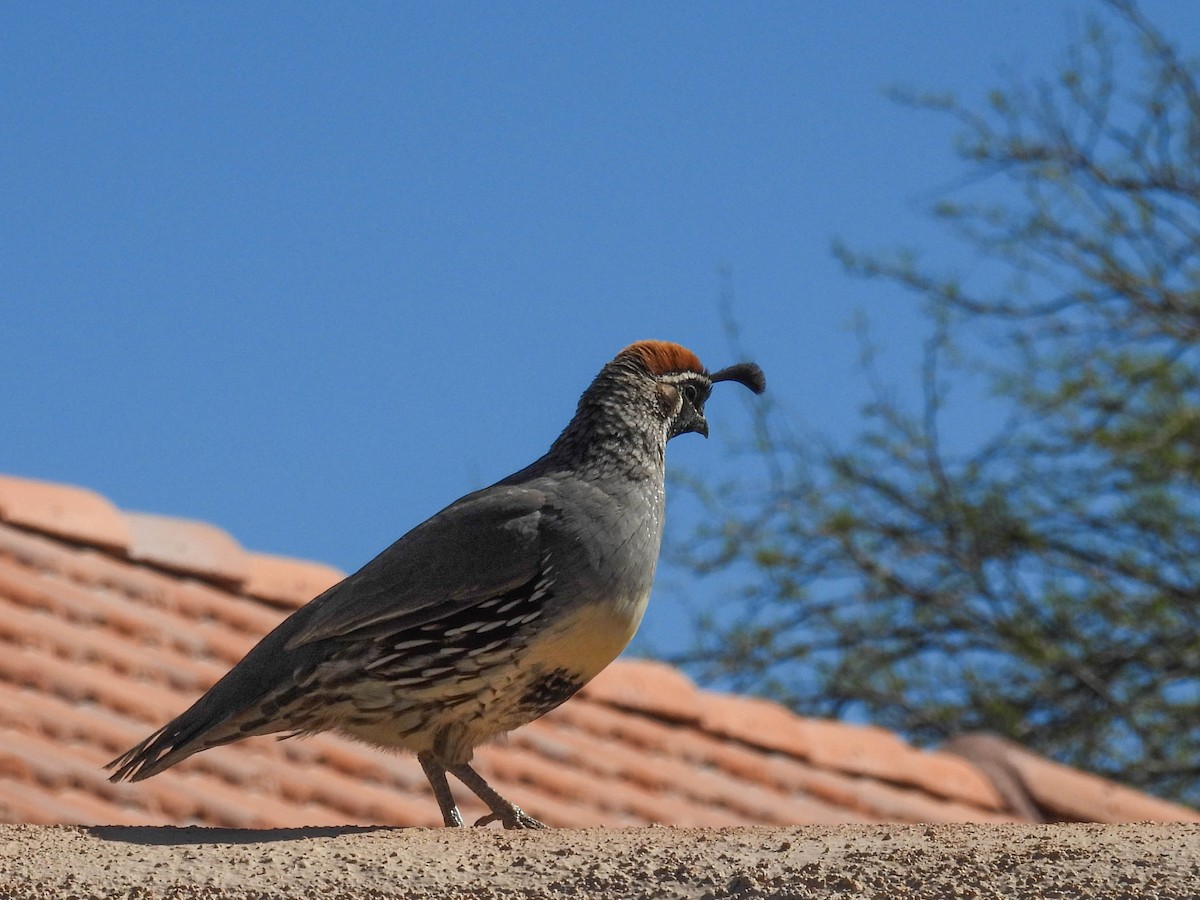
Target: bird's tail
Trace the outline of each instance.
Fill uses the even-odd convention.
[[[176,719],[105,765],[105,769],[113,773],[108,778],[113,782],[142,780],[158,773],[181,761],[194,753],[213,745],[197,746],[187,746],[190,742],[180,739],[179,719]]]
[[[296,719],[292,705],[304,692],[297,682],[310,673],[322,649],[310,646],[292,652],[284,646],[303,618],[294,614],[268,635],[187,710],[105,766],[111,772],[110,781],[139,781],[159,773],[198,752],[254,735],[307,730]]]

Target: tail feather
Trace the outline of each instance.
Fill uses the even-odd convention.
[[[160,773],[198,752],[238,740],[247,735],[237,732],[222,736],[205,734],[209,730],[203,726],[187,728],[184,721],[192,710],[190,710],[153,733],[139,743],[105,765],[104,769],[113,773],[108,777],[111,782],[131,781],[136,782]]]
[[[161,755],[162,749],[151,750],[151,747],[157,745],[165,731],[165,727],[155,732],[141,742],[109,762],[103,767],[107,771],[117,770],[108,778],[111,782],[138,781],[162,769],[157,767],[154,771],[147,771]]]
[[[103,767],[111,772],[110,781],[139,781],[157,774],[198,752],[254,735],[294,730],[303,725],[292,720],[283,698],[293,698],[297,691],[297,679],[311,670],[325,649],[315,644],[293,652],[283,648],[291,634],[303,621],[306,608],[286,620],[268,635],[187,710]]]

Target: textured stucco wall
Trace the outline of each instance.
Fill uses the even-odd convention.
[[[862,826],[720,829],[648,828],[507,833],[492,829],[473,830],[360,828],[251,831],[200,829],[0,825],[0,897],[79,898],[261,898],[319,896],[323,898],[477,898],[530,897],[715,898],[860,896],[898,898],[999,897],[1126,897],[1193,898],[1200,895],[1200,825],[1083,825]]]

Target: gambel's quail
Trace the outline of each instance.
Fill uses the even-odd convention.
[[[758,366],[744,362],[709,375],[693,352],[671,342],[643,341],[628,346],[604,367],[580,399],[574,418],[542,458],[492,486],[469,494],[410,531],[369,563],[298,610],[272,631],[189,709],[109,764],[113,781],[147,779],[202,750],[261,734],[305,735],[332,730],[384,748],[403,748],[417,754],[447,825],[463,825],[446,777],[450,772],[491,809],[476,825],[498,820],[507,828],[541,828],[541,823],[501,796],[469,765],[475,748],[561,705],[616,657],[635,633],[648,601],[664,526],[664,451],[669,438],[688,432],[709,433],[703,409],[715,382],[735,381],[760,394],[766,383]]]

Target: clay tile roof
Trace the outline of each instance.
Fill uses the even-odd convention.
[[[438,825],[441,819],[416,760],[325,734],[297,742],[257,738],[198,754],[163,774],[136,784],[111,785],[100,767],[191,703],[290,611],[338,581],[343,574],[323,564],[246,551],[228,533],[206,523],[118,510],[104,498],[86,489],[0,476],[0,821],[91,824],[206,824],[233,827],[285,827],[368,824]],[[678,669],[659,663],[629,659],[612,665],[567,704],[476,755],[479,769],[497,788],[551,824],[580,826],[665,824],[709,826],[801,823],[1200,820],[1197,813],[1052,762],[1015,745],[983,735],[965,736],[936,751],[920,750],[882,728],[805,719],[770,701],[703,691]],[[485,814],[481,804],[465,790],[456,792],[468,821]]]
[[[971,762],[982,771],[992,776],[1008,791],[1019,791],[1048,818],[1057,821],[1077,821],[1082,819],[1104,823],[1196,821],[1194,811],[1112,782],[1094,775],[1067,767],[1033,753],[1015,743],[992,735],[975,734],[957,737],[947,743],[947,750]]]
[[[248,578],[250,568],[246,554],[235,540],[223,530],[206,523],[144,513],[127,513],[125,517],[132,535],[128,556],[132,560],[220,584],[238,586]]]
[[[690,679],[675,667],[647,660],[629,660],[618,666],[612,666],[605,670],[582,690],[582,696],[614,706],[663,718],[695,723],[701,719],[702,707],[700,693]]]
[[[324,564],[274,555],[250,552],[247,557],[249,572],[241,588],[245,593],[260,600],[289,609],[297,608],[342,580],[346,574],[335,568]]]
[[[69,541],[122,551],[129,547],[132,540],[127,524],[117,509],[107,499],[88,489],[0,475],[0,519],[17,526],[53,535]]]

